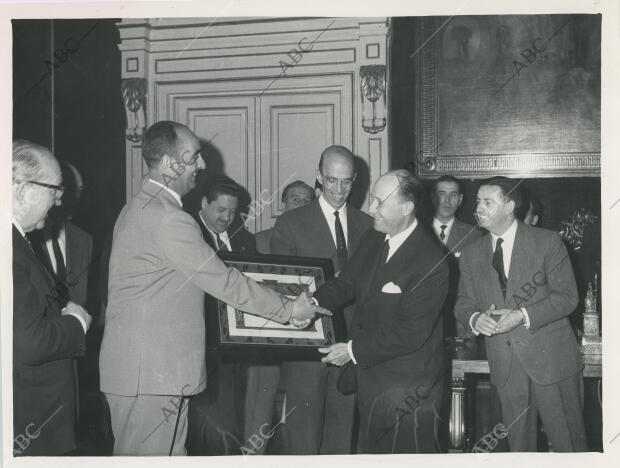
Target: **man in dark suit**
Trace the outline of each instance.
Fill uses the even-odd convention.
[[[434,181],[431,197],[435,211],[432,228],[437,238],[445,248],[450,272],[449,291],[443,306],[442,313],[444,321],[445,336],[452,336],[471,337],[471,332],[461,327],[454,317],[454,307],[456,300],[459,273],[458,260],[464,247],[480,238],[482,234],[476,227],[459,220],[455,215],[463,200],[463,194],[460,181],[451,175],[444,175]]]
[[[259,434],[262,426],[266,424],[272,425],[275,407],[275,403],[281,372],[281,361],[256,364],[248,366],[245,406],[245,425],[244,438],[247,442],[254,434]],[[297,180],[287,185],[282,191],[281,200],[284,206],[284,212],[310,204],[315,198],[314,189],[301,180]],[[259,232],[255,235],[257,251],[262,254],[270,254],[270,245],[273,228]],[[253,449],[253,454],[265,454],[269,443],[265,442],[264,444]]]
[[[503,423],[507,429],[510,451],[533,451],[537,450],[536,427],[538,414],[554,451],[586,451],[587,447],[582,413],[583,401],[582,359],[568,317],[577,305],[578,297],[576,284],[568,254],[559,236],[551,231],[529,226],[515,219],[515,211],[522,203],[517,182],[504,177],[495,177],[482,183],[479,189],[476,212],[479,222],[489,233],[465,249],[460,260],[461,275],[455,315],[463,325],[484,336],[492,381],[497,387],[501,403]]]
[[[422,185],[411,173],[404,169],[386,173],[374,184],[369,212],[374,219],[374,228],[364,235],[355,254],[342,270],[338,278],[320,287],[314,295],[320,305],[336,307],[354,299],[356,307],[348,343],[340,343],[318,350],[326,354],[324,362],[341,366],[353,360],[357,377],[361,433],[361,452],[366,453],[431,453],[440,450],[437,440],[437,422],[443,391],[443,331],[441,309],[448,287],[448,269],[442,249],[418,223],[415,217],[422,193]]]
[[[30,232],[28,237],[37,255],[50,271],[57,281],[67,287],[69,299],[85,308],[89,308],[93,304],[87,304],[92,251],[92,237],[85,231],[71,222],[73,213],[79,202],[81,192],[83,188],[82,178],[74,166],[64,161],[60,162],[64,190],[61,200],[61,204],[51,208],[43,229]],[[93,359],[99,359],[97,355],[87,354],[80,361],[78,373],[78,360],[73,361],[76,378],[76,420],[80,421],[80,382],[85,376],[87,380],[96,381],[97,377],[96,363],[89,362],[85,365],[84,360],[88,358]],[[92,331],[87,336],[87,344],[92,344],[93,335]]]
[[[14,455],[62,455],[75,450],[75,417],[76,395],[73,359],[85,353],[85,336],[92,319],[83,307],[69,300],[65,284],[57,281],[35,254],[25,233],[43,228],[48,211],[55,204],[59,203],[62,192],[60,167],[51,153],[45,148],[23,140],[13,142],[12,184],[13,194],[13,282],[14,294],[13,341]]]
[[[356,176],[353,154],[344,146],[330,146],[324,150],[320,158],[317,179],[323,186],[321,197],[306,206],[283,213],[276,221],[271,242],[271,254],[326,258],[332,259],[335,271],[339,272],[356,250],[362,235],[372,224],[371,217],[346,203]],[[286,408],[298,408],[288,416],[282,427],[283,451],[287,454],[351,454],[355,403],[353,395],[345,396],[337,392],[336,385],[339,371],[320,362],[296,361],[283,363],[281,379],[286,392]],[[350,323],[352,310],[345,310],[345,322]]]
[[[246,363],[234,362],[227,358],[218,355],[215,349],[207,349],[208,380],[206,389],[190,401],[188,409],[188,435],[187,444],[190,455],[220,455],[239,454],[243,444],[244,410],[244,401],[246,394]],[[235,229],[231,227],[237,218],[239,197],[242,189],[235,181],[226,176],[221,175],[205,179],[197,189],[200,196],[200,210],[196,216],[205,241],[217,252],[231,252],[256,253],[254,236],[241,225]],[[205,294],[205,313],[214,313],[217,306],[217,300],[209,294]]]

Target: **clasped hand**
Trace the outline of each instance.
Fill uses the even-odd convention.
[[[488,310],[479,314],[473,324],[474,329],[478,332],[486,336],[490,336],[510,331],[523,323],[524,316],[522,311],[519,309],[496,309],[493,303]]]
[[[318,351],[327,355],[321,359],[321,362],[338,366],[342,366],[352,359],[349,353],[347,343],[338,343],[326,348],[319,348]]]

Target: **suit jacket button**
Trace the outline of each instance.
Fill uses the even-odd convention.
[[[506,343],[509,347],[511,344],[512,343],[508,340],[507,339]]]

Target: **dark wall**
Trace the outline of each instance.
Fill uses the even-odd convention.
[[[543,206],[542,219],[538,226],[557,231],[560,222],[572,215],[578,208],[587,208],[599,217],[601,213],[600,190],[600,178],[539,178],[517,179],[522,181],[518,186],[527,190],[539,199]],[[474,214],[477,190],[481,180],[461,180],[464,193],[464,199],[461,207],[457,213],[458,218],[471,224],[475,224]],[[424,205],[422,219],[430,219],[434,215],[430,196],[427,196]],[[430,195],[432,185],[432,181],[424,181],[426,193]]]
[[[56,157],[74,164],[84,179],[85,189],[80,207],[74,216],[74,222],[89,232],[99,245],[110,230],[125,200],[125,170],[124,137],[125,115],[120,93],[120,54],[118,50],[119,36],[114,19],[86,19],[82,20],[13,20],[13,91],[14,95],[13,126],[13,138],[25,138],[53,149]]]

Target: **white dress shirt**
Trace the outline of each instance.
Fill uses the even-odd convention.
[[[212,230],[205,221],[201,214],[199,212],[199,216],[203,224],[212,237],[217,250],[219,244],[217,240],[218,233]],[[227,231],[225,231],[219,234],[220,238],[224,244],[228,247],[229,251],[232,252],[232,249],[229,236],[228,237]]]
[[[165,185],[157,181],[150,178],[148,180],[154,184],[160,187],[165,190],[172,195],[174,199],[178,202],[181,207],[183,206],[181,198],[179,194]]]
[[[504,271],[506,278],[509,278],[510,266],[517,228],[518,224],[516,218],[508,229],[503,234],[498,235],[491,233],[493,253],[495,250],[498,237],[503,239],[502,245],[503,261]],[[526,308],[520,308],[524,315],[524,324],[527,329],[530,325],[529,317]],[[478,332],[473,328],[473,319],[482,312],[475,312],[470,318],[470,327],[477,336]]]
[[[332,236],[333,241],[335,246],[337,245],[335,225],[335,217],[334,212],[338,211],[340,221],[342,226],[345,239],[345,242],[348,242],[348,229],[346,211],[346,203],[341,207],[337,210],[336,210],[326,201],[322,195],[319,198],[319,204],[321,208],[326,220]],[[350,246],[346,245],[347,249]]]
[[[66,230],[64,225],[59,229],[58,241],[61,252],[63,256],[65,267],[67,263],[66,244]],[[55,273],[59,272],[58,271],[55,254],[54,255],[52,239],[47,239],[45,242],[51,264]]]
[[[444,223],[440,221],[436,218],[433,219],[433,228],[435,232],[438,239],[445,245],[446,245],[449,236],[454,222],[455,217],[451,217],[450,221]],[[444,237],[442,241],[440,237],[441,231],[441,226],[446,224],[446,228],[444,230]]]
[[[386,261],[387,262],[395,253],[402,245],[415,229],[417,226],[417,219],[414,218],[413,222],[408,228],[392,237],[388,234],[386,234],[385,239],[388,243],[389,247],[388,255]],[[348,340],[347,347],[350,357],[354,364],[357,364],[352,351],[352,340]]]

